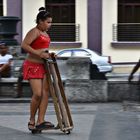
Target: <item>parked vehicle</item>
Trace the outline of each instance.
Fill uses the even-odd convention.
[[[64,49],[57,52],[56,55],[60,57],[90,57],[91,61],[94,66],[96,65],[99,70],[99,72],[105,73],[110,72],[111,72],[113,67],[111,63],[111,57],[109,56],[102,56],[96,52],[89,49],[83,48],[73,48],[69,49]]]

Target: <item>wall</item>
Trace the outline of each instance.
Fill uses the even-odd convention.
[[[80,24],[80,42],[82,42],[82,47],[87,48],[88,47],[87,44],[87,21],[88,23],[87,18],[87,6],[88,0],[81,0],[83,1],[79,0],[76,0],[76,24]]]
[[[24,0],[22,1],[23,3],[22,2],[23,8],[23,18],[22,20],[23,24],[22,28],[23,32],[23,37],[25,37],[26,33],[32,28],[35,26],[36,26],[36,21],[35,23],[36,16],[38,13],[38,9],[43,6],[45,5],[45,1],[43,0],[36,0],[38,1],[30,0]]]
[[[7,14],[7,0],[3,0],[3,16],[6,16]]]
[[[115,23],[117,23],[117,11],[118,5],[117,1],[119,0],[104,0],[101,2],[103,2],[102,19],[103,22],[102,27],[102,54],[111,56],[112,60],[113,63],[124,62],[137,62],[139,58],[140,54],[140,48],[139,46],[137,47],[130,46],[126,47],[122,47],[114,48],[111,46],[112,38],[112,25]],[[133,57],[130,56],[133,55]]]

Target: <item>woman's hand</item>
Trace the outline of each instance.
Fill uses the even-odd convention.
[[[44,59],[46,59],[50,58],[50,54],[46,52],[42,51],[44,52],[41,52],[39,56]]]
[[[49,56],[57,58],[57,55],[53,52],[49,54],[51,55]]]

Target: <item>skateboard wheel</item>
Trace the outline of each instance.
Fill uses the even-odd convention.
[[[41,133],[43,131],[35,129],[31,131],[33,135],[34,134]]]
[[[31,130],[32,134],[36,134],[37,133],[36,130],[32,130],[32,132]]]

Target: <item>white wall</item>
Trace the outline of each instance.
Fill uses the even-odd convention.
[[[131,47],[126,47],[120,48],[122,47],[117,48],[113,48],[111,45],[112,39],[112,25],[115,23],[117,23],[117,15],[118,5],[117,1],[119,0],[103,0],[103,4],[102,17],[103,24],[102,25],[102,53],[105,55],[110,55],[113,63],[118,62],[134,62],[138,61],[138,60],[140,56],[140,47],[136,47],[130,46]]]
[[[23,0],[23,21],[22,19],[23,27],[23,37],[25,37],[26,33],[37,24],[35,22],[36,16],[38,12],[39,7],[44,6],[45,4],[45,0],[36,0],[38,1],[32,0]],[[87,0],[76,0],[76,24],[80,24],[80,42],[82,42],[82,47],[87,48]]]
[[[22,0],[23,10],[23,15],[22,22],[23,28],[22,26],[23,34],[23,38],[24,38],[26,34],[29,30],[35,26],[36,26],[36,21],[35,23],[36,16],[38,13],[39,12],[38,9],[43,6],[44,8],[45,4],[45,0]]]
[[[6,16],[7,14],[7,0],[3,0],[3,16]]]
[[[80,24],[80,42],[82,42],[82,47],[87,48],[88,47],[87,44],[87,21],[88,23],[87,18],[87,9],[88,11],[87,6],[88,0],[76,0],[76,23],[79,24]]]

